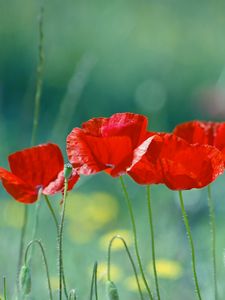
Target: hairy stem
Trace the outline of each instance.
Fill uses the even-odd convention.
[[[57,231],[58,231],[58,226],[59,226],[57,218],[54,210],[49,200],[47,195],[44,195],[45,200],[48,207],[50,211],[54,221]]]
[[[211,192],[211,187],[209,184],[207,188],[208,192],[208,199],[209,213],[210,225],[212,244],[212,253],[213,271],[214,290],[214,292],[215,300],[219,299],[218,298],[217,279],[217,274],[216,269],[217,271],[216,262],[216,234],[215,215],[214,206],[213,204]]]
[[[52,216],[56,229],[57,235],[58,238],[59,232],[59,223],[55,212],[47,195],[44,195],[46,203]],[[67,290],[65,277],[64,274],[64,270],[62,276],[62,277],[64,289],[64,293],[67,300],[68,298],[68,294]]]
[[[32,236],[31,240],[35,240],[38,226],[39,220],[39,212],[41,203],[42,189],[39,189],[38,196],[35,206],[34,217],[33,227]],[[33,248],[31,246],[31,251],[30,249],[28,260],[30,260],[32,256],[33,252]]]
[[[160,300],[160,294],[158,281],[156,265],[155,250],[154,230],[153,227],[152,213],[151,202],[150,187],[148,184],[146,188],[147,192],[147,196],[148,212],[149,221],[151,236],[151,246],[152,254],[153,268],[155,281],[156,289],[158,300]]]
[[[59,226],[58,235],[58,239],[59,257],[58,256],[59,264],[59,300],[62,300],[62,284],[64,271],[63,264],[63,234],[64,222],[65,216],[66,202],[68,187],[68,180],[69,179],[65,178],[64,188],[63,201],[63,205],[62,209],[61,218]]]
[[[149,286],[146,279],[143,268],[140,255],[139,252],[137,237],[137,233],[135,219],[131,202],[123,179],[121,175],[120,180],[121,184],[125,197],[126,202],[127,204],[131,222],[134,240],[135,251],[137,258],[139,267],[143,281],[149,296],[151,300],[153,300],[153,297]]]
[[[108,247],[107,272],[107,278],[110,282],[111,280],[110,268],[111,264],[111,249],[114,241],[117,239],[121,240],[121,241],[123,244],[126,252],[131,264],[136,280],[138,288],[139,293],[141,300],[144,300],[143,294],[141,289],[140,285],[136,268],[135,264],[130,251],[124,238],[119,235],[116,235],[111,239]]]
[[[44,248],[41,241],[39,240],[32,240],[27,246],[26,250],[25,251],[25,265],[28,265],[30,262],[30,256],[29,258],[28,253],[29,249],[32,249],[31,246],[36,243],[39,247],[41,251],[45,268],[46,272],[46,275],[48,284],[48,288],[49,296],[50,300],[53,300],[52,291],[50,280],[49,270],[48,266],[47,259]]]
[[[196,288],[196,292],[199,300],[202,300],[198,281],[196,269],[196,262],[194,245],[193,240],[189,223],[186,211],[185,210],[183,199],[182,191],[179,191],[179,193],[180,205],[184,222],[186,229],[187,234],[190,245],[191,250],[192,262],[192,267],[194,279],[195,286]]]

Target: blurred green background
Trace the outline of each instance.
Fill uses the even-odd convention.
[[[44,4],[44,47],[45,53],[44,82],[37,142],[42,143],[50,140],[59,144],[65,154],[65,138],[72,128],[93,117],[110,115],[116,112],[129,111],[148,115],[150,129],[169,131],[180,122],[192,119],[224,120],[225,114],[225,33],[224,2],[175,0],[171,1],[129,0],[100,1],[74,0],[36,1],[32,0],[0,1],[0,165],[7,167],[7,154],[29,146],[32,127],[38,46],[38,31],[37,18],[41,4]],[[79,299],[87,299],[91,275],[91,268],[95,260],[99,261],[103,270],[106,257],[108,234],[121,231],[130,238],[129,220],[118,181],[102,174],[89,178],[81,178],[69,200],[70,207],[65,229],[65,266],[70,288],[77,287]],[[162,299],[194,299],[189,250],[177,200],[177,194],[157,185],[152,192],[157,255]],[[213,299],[207,200],[206,191],[186,191],[185,198],[196,244],[198,271],[204,299]],[[15,281],[18,247],[23,206],[12,199],[1,188],[2,208],[0,212],[0,276],[6,275],[11,295]],[[127,182],[134,206],[138,224],[142,254],[151,285],[155,286],[148,266],[151,260],[150,241],[148,230],[144,187],[138,187],[128,178]],[[223,233],[225,212],[223,176],[213,184],[213,196],[216,205],[217,229],[218,277],[220,299],[224,299],[225,290],[223,284],[225,276],[224,255],[225,238]],[[122,299],[136,300],[138,296],[133,282],[131,269],[122,250],[114,250],[115,278]],[[56,251],[54,226],[43,201],[41,208],[38,236],[44,241],[50,261],[52,282],[56,289],[57,268],[55,263]],[[44,275],[37,249],[33,264],[33,291],[30,299],[48,299],[44,287]],[[104,277],[100,281],[101,299],[105,299],[104,292]],[[32,205],[28,236],[32,227]],[[54,202],[58,210],[60,197]]]

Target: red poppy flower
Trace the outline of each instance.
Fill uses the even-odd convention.
[[[17,201],[25,203],[34,203],[37,199],[39,189],[42,188],[42,193],[46,195],[52,195],[63,190],[64,184],[64,174],[63,176],[64,163],[62,153],[57,145],[49,143],[22,150],[10,155],[8,159],[11,171],[10,172],[0,167],[0,178],[2,181],[3,185],[9,194],[13,196]],[[74,169],[69,180],[69,189],[71,189],[77,181],[79,177]]]
[[[213,146],[205,145],[190,144],[173,134],[162,134],[160,135],[155,135],[150,144],[144,156],[138,161],[128,170],[128,174],[137,182],[140,184],[154,184],[163,183],[171,189],[174,190],[182,190],[205,187],[224,171],[223,160],[221,152]]]
[[[214,146],[220,150],[223,154],[225,162],[225,122],[220,123],[218,122],[193,121],[191,121],[179,125],[175,127],[173,133],[180,137],[184,139],[188,142],[192,144],[196,143],[201,144],[206,144]]]
[[[112,176],[118,176],[124,174],[135,158],[133,153],[135,152],[137,156],[142,156],[145,152],[150,141],[149,138],[146,142],[147,126],[147,118],[141,115],[130,113],[117,113],[108,118],[94,118],[82,124],[82,128],[74,128],[67,138],[67,153],[70,161],[74,168],[77,168],[80,174],[89,175],[104,170]]]

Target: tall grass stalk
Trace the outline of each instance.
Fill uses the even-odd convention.
[[[44,58],[44,46],[43,48],[44,41],[43,24],[43,20],[44,8],[42,7],[41,6],[39,19],[38,23],[39,33],[39,39],[38,54],[39,56],[37,68],[37,77],[35,93],[34,100],[34,112],[33,125],[31,137],[31,141],[30,145],[32,146],[35,144],[36,138],[39,119],[40,106],[40,102],[42,91],[43,80]],[[27,228],[29,209],[28,211],[28,205],[25,205],[24,208],[23,222],[20,239],[19,252],[18,268],[17,273],[17,295],[19,292],[19,275],[21,267],[23,254],[24,250],[25,241],[25,237]]]

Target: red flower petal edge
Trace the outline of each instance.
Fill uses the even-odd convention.
[[[108,118],[95,118],[88,121],[82,125],[82,129],[78,128],[74,128],[67,138],[67,152],[69,160],[74,168],[77,168],[79,174],[88,175],[96,173],[104,170],[112,176],[119,176],[125,173],[127,168],[131,165],[133,158],[135,149],[143,143],[146,138],[147,128],[147,118],[141,115],[129,113],[117,113]]]
[[[213,122],[199,121],[195,120],[197,121],[192,121],[183,123],[176,126],[173,132],[178,136],[184,139],[188,142],[193,144],[194,143],[211,145],[216,147],[217,148],[221,151],[222,151],[224,158],[224,162],[225,160],[225,122]]]
[[[154,184],[163,183],[171,189],[174,190],[183,190],[203,187],[207,185],[217,178],[224,171],[223,158],[221,152],[214,147],[207,145],[191,145],[182,139],[172,134],[156,135],[152,140],[145,155],[135,164],[128,170],[128,174],[137,182],[140,184]]]
[[[42,185],[43,187],[49,184],[52,180],[56,178],[58,174],[64,167],[64,162],[62,154],[60,148],[55,144],[47,143],[49,144],[43,144],[33,147],[25,149],[9,155],[9,162],[10,168],[13,174],[17,176],[23,180],[27,183],[33,186]]]
[[[12,173],[0,167],[0,178],[2,181],[3,185],[9,194],[13,196],[17,201],[25,203],[34,203],[37,199],[39,189],[42,188],[42,193],[50,195],[63,191],[64,181],[63,171],[64,167],[63,157],[60,149],[57,145],[49,143],[40,145],[19,151],[9,156],[9,163]],[[69,189],[71,189],[77,181],[80,178],[74,169],[72,175],[69,181]]]
[[[37,199],[37,193],[34,189],[19,178],[13,174],[2,168],[0,168],[0,178],[4,187],[9,194],[15,199],[20,202],[22,202],[28,204],[35,202]]]

